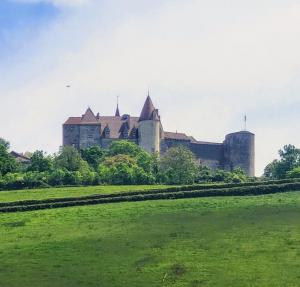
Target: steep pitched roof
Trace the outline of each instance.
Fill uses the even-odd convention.
[[[139,121],[152,120],[153,118],[153,113],[155,112],[155,108],[151,99],[149,95],[148,95],[143,107],[139,120]]]
[[[102,127],[108,126],[110,131],[110,138],[115,139],[122,138],[122,135],[126,126],[128,130],[129,135],[133,129],[137,126],[138,122],[138,118],[136,117],[131,117],[127,119],[123,119],[120,117],[104,116],[100,117],[99,123],[100,122]]]
[[[101,129],[100,131],[102,135],[107,126],[110,132],[110,138],[115,139],[122,138],[122,134],[126,125],[128,132],[130,135],[132,131],[136,131],[136,127],[138,126],[138,122],[139,118],[137,117],[132,117],[127,115],[127,116],[122,117],[110,116],[99,116],[99,118],[97,121],[93,121],[89,122],[83,120],[82,117],[71,117],[63,124],[66,125],[101,125]]]
[[[120,117],[120,114],[119,107],[117,104],[117,107],[115,115],[116,117]]]
[[[96,122],[97,120],[97,119],[93,112],[90,108],[90,107],[86,110],[85,114],[82,117],[82,121],[85,122]]]

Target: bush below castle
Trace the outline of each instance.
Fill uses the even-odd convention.
[[[0,169],[0,189],[18,189],[57,186],[76,186],[106,184],[121,185],[170,184],[179,185],[212,182],[216,182],[239,183],[254,180],[246,177],[242,170],[235,170],[231,172],[220,170],[213,171],[205,167],[199,166],[192,152],[182,146],[171,148],[167,152],[161,159],[155,154],[150,154],[143,150],[139,146],[127,141],[122,141],[114,142],[107,151],[97,146],[80,151],[70,146],[63,147],[58,154],[50,156],[41,151],[34,152],[32,156],[30,165],[25,167],[18,164],[9,154],[9,144],[3,140],[1,146]]]

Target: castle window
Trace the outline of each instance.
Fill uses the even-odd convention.
[[[126,127],[123,132],[123,138],[127,139],[129,136],[128,130]]]
[[[137,136],[137,132],[136,128],[133,128],[131,132],[131,138],[136,138]]]
[[[104,130],[104,137],[106,138],[110,138],[110,130],[108,126],[109,125],[107,125]]]

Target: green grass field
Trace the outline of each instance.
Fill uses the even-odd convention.
[[[116,286],[120,287],[145,286],[187,286],[191,287],[204,286],[269,286],[276,287],[300,286],[300,192],[278,194],[255,197],[223,197],[110,204],[20,213],[0,214],[0,287],[29,287],[101,286],[105,287]]]
[[[13,191],[0,191],[0,202],[11,202],[27,200],[39,200],[53,198],[66,198],[71,197],[86,196],[100,194],[110,194],[122,192],[131,192],[143,190],[162,189],[170,187],[166,185],[147,185],[125,186],[104,186],[99,185],[99,186],[70,187],[55,188],[37,189],[29,189]]]

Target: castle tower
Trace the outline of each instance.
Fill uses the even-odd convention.
[[[253,133],[246,131],[242,131],[240,132],[232,133],[226,136],[224,143],[224,168],[227,170],[232,170],[239,167],[243,169],[248,176],[255,176],[255,136]]]
[[[160,134],[161,126],[160,119],[158,114],[158,110],[156,110],[148,93],[148,96],[143,107],[139,120],[138,134],[139,136],[139,146],[145,150],[152,153],[156,152],[160,152]]]

